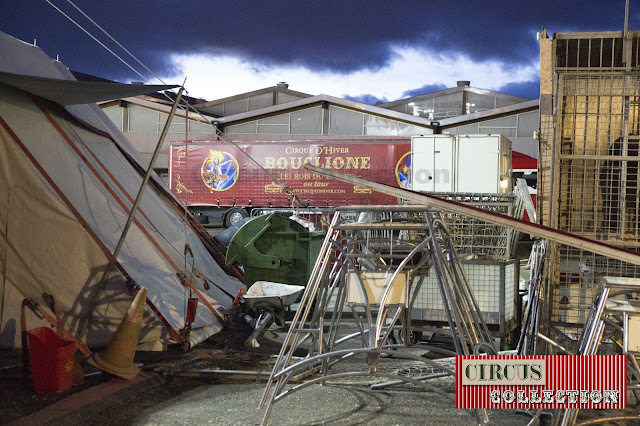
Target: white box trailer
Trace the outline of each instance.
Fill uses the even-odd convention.
[[[508,193],[512,190],[511,141],[507,138],[498,134],[474,135],[456,135],[441,134],[437,135],[412,135],[411,186],[414,191],[435,192],[494,193]]]

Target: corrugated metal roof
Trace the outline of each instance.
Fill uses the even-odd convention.
[[[263,116],[273,115],[291,110],[303,109],[316,104],[326,103],[368,114],[390,118],[402,122],[424,127],[433,128],[434,126],[433,121],[424,118],[416,117],[403,113],[340,98],[324,94],[306,98],[299,100],[243,113],[218,118],[216,121],[223,125],[228,125],[240,122],[255,120]]]

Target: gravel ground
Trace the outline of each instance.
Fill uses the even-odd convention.
[[[155,371],[152,379],[132,386],[46,423],[52,425],[180,425],[203,424],[228,425],[252,425],[261,423],[264,413],[259,404],[265,388],[265,381],[284,333],[267,333],[260,348],[248,351],[240,350],[237,335],[230,338],[222,333],[185,353],[176,347],[164,352],[137,352],[135,361],[142,364],[144,371]],[[451,400],[435,393],[405,385],[371,391],[371,381],[365,377],[361,380],[345,380],[325,385],[314,385],[294,393],[274,404],[269,419],[269,424],[282,426],[291,425],[419,425],[458,426],[475,424],[473,417],[466,410],[456,410]],[[17,351],[0,351],[0,424],[15,421],[75,394],[81,394],[120,379],[88,369],[84,384],[56,394],[33,393],[30,382],[25,387],[21,383],[21,353]],[[489,414],[491,424],[509,426],[526,425],[530,419],[529,415],[511,410],[491,410]],[[260,371],[266,373],[261,378],[209,372],[229,369]],[[405,365],[398,359],[387,361],[390,369],[409,370],[417,368],[414,361]],[[453,397],[453,381],[449,379],[440,381],[439,388]],[[605,412],[582,412],[582,419],[601,417]],[[604,423],[610,425],[640,424],[626,421]],[[627,409],[626,414],[634,414],[634,409]],[[359,363],[355,358],[348,362]],[[347,364],[340,367],[349,370]],[[636,401],[629,399],[630,406]],[[27,424],[24,419],[19,424]]]

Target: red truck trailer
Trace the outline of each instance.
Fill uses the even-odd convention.
[[[330,210],[341,205],[396,204],[397,199],[371,191],[366,188],[335,181],[309,172],[302,166],[309,162],[322,168],[328,168],[383,183],[400,187],[407,187],[411,164],[411,138],[405,138],[384,139],[350,139],[235,141],[171,141],[169,156],[169,186],[174,193],[202,223],[214,222],[222,223],[227,227],[250,215],[252,210],[268,208],[291,208],[294,194],[298,196],[303,207],[307,206],[315,210]],[[534,177],[530,185],[534,185],[537,160],[512,150],[512,167],[516,177]],[[283,183],[289,190],[276,183]]]
[[[227,227],[250,215],[253,209],[276,208],[290,208],[295,200],[302,207],[325,210],[344,205],[397,204],[397,199],[372,191],[367,188],[335,181],[309,172],[303,166],[307,163],[399,187],[404,187],[409,176],[411,139],[383,139],[252,141],[172,141],[170,145],[169,162],[169,185],[174,194],[203,222],[221,222]]]

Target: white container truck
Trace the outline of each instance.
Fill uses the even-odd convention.
[[[512,193],[511,140],[499,134],[471,135],[439,134],[437,135],[418,135],[412,136],[411,188],[416,191],[433,192],[494,193]]]

